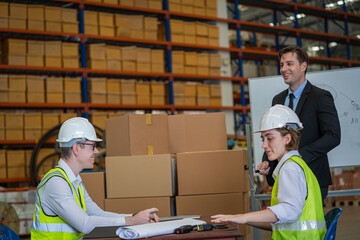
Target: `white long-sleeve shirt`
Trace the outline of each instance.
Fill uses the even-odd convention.
[[[299,151],[293,150],[285,154],[279,162],[273,173],[274,180],[279,173],[278,186],[278,204],[270,207],[268,207],[277,217],[279,221],[272,224],[276,224],[291,223],[296,221],[300,218],[305,203],[307,192],[307,185],[305,175],[303,169],[296,163],[292,161],[288,161],[283,165],[286,160],[293,156],[300,156]]]
[[[58,215],[60,217],[70,225],[80,232],[87,234],[92,231],[95,227],[102,226],[121,226],[125,225],[125,217],[133,215],[129,214],[120,214],[104,211],[94,203],[86,190],[84,195],[87,212],[82,209],[73,197],[72,191],[67,182],[63,178],[57,177],[52,177],[37,191],[40,197],[41,205],[45,214],[52,216]],[[58,166],[64,170],[76,190],[78,189],[78,185],[82,182],[80,175],[75,176],[70,167],[66,164],[64,160],[60,159],[58,165]]]

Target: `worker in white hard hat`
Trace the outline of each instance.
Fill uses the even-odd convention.
[[[272,192],[271,202],[271,206],[264,210],[242,214],[230,215],[218,215],[212,216],[212,223],[225,223],[246,224],[266,230],[272,230],[272,239],[324,239],[326,232],[326,222],[325,222],[320,188],[317,180],[314,174],[301,157],[298,151],[298,146],[300,139],[300,134],[299,130],[303,128],[302,124],[294,111],[283,105],[275,105],[267,110],[262,117],[259,129],[263,143],[262,147],[267,155],[270,161],[278,161],[274,174],[275,181]]]
[[[136,214],[120,214],[104,211],[98,207],[96,203],[92,201],[83,184],[79,173],[84,169],[93,168],[95,155],[99,152],[96,147],[96,143],[102,141],[102,139],[97,138],[95,130],[91,123],[86,119],[81,117],[76,117],[68,120],[63,123],[59,131],[57,141],[60,145],[61,155],[58,166],[49,171],[42,179],[37,188],[37,196],[31,233],[31,239],[78,239],[92,231],[95,227],[104,226],[117,226],[143,224],[147,223],[158,222],[159,218],[156,213],[159,209],[155,208],[147,209]]]

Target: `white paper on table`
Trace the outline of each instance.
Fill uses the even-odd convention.
[[[120,238],[127,239],[134,239],[143,238],[162,235],[175,233],[174,232],[175,229],[184,225],[197,225],[206,224],[206,221],[198,220],[190,218],[186,218],[184,219],[171,221],[159,222],[155,223],[132,226],[121,227],[117,229],[116,233]]]

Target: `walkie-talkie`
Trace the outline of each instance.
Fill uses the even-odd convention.
[[[182,234],[191,232],[194,228],[194,226],[192,225],[185,225],[183,226],[182,226],[178,228],[177,227],[174,231],[175,234]]]

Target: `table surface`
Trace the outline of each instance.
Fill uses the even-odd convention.
[[[239,226],[237,225],[232,225],[228,224],[226,229],[214,229],[210,231],[206,231],[202,232],[193,231],[189,233],[183,234],[172,234],[164,235],[148,238],[142,238],[140,239],[162,240],[182,240],[191,239],[195,240],[206,239],[237,239],[239,240],[244,239],[244,235],[240,233]],[[93,238],[91,239],[106,240],[117,240],[121,238],[117,237],[109,237],[107,238]],[[209,218],[201,218],[201,220],[203,220],[209,223]]]

